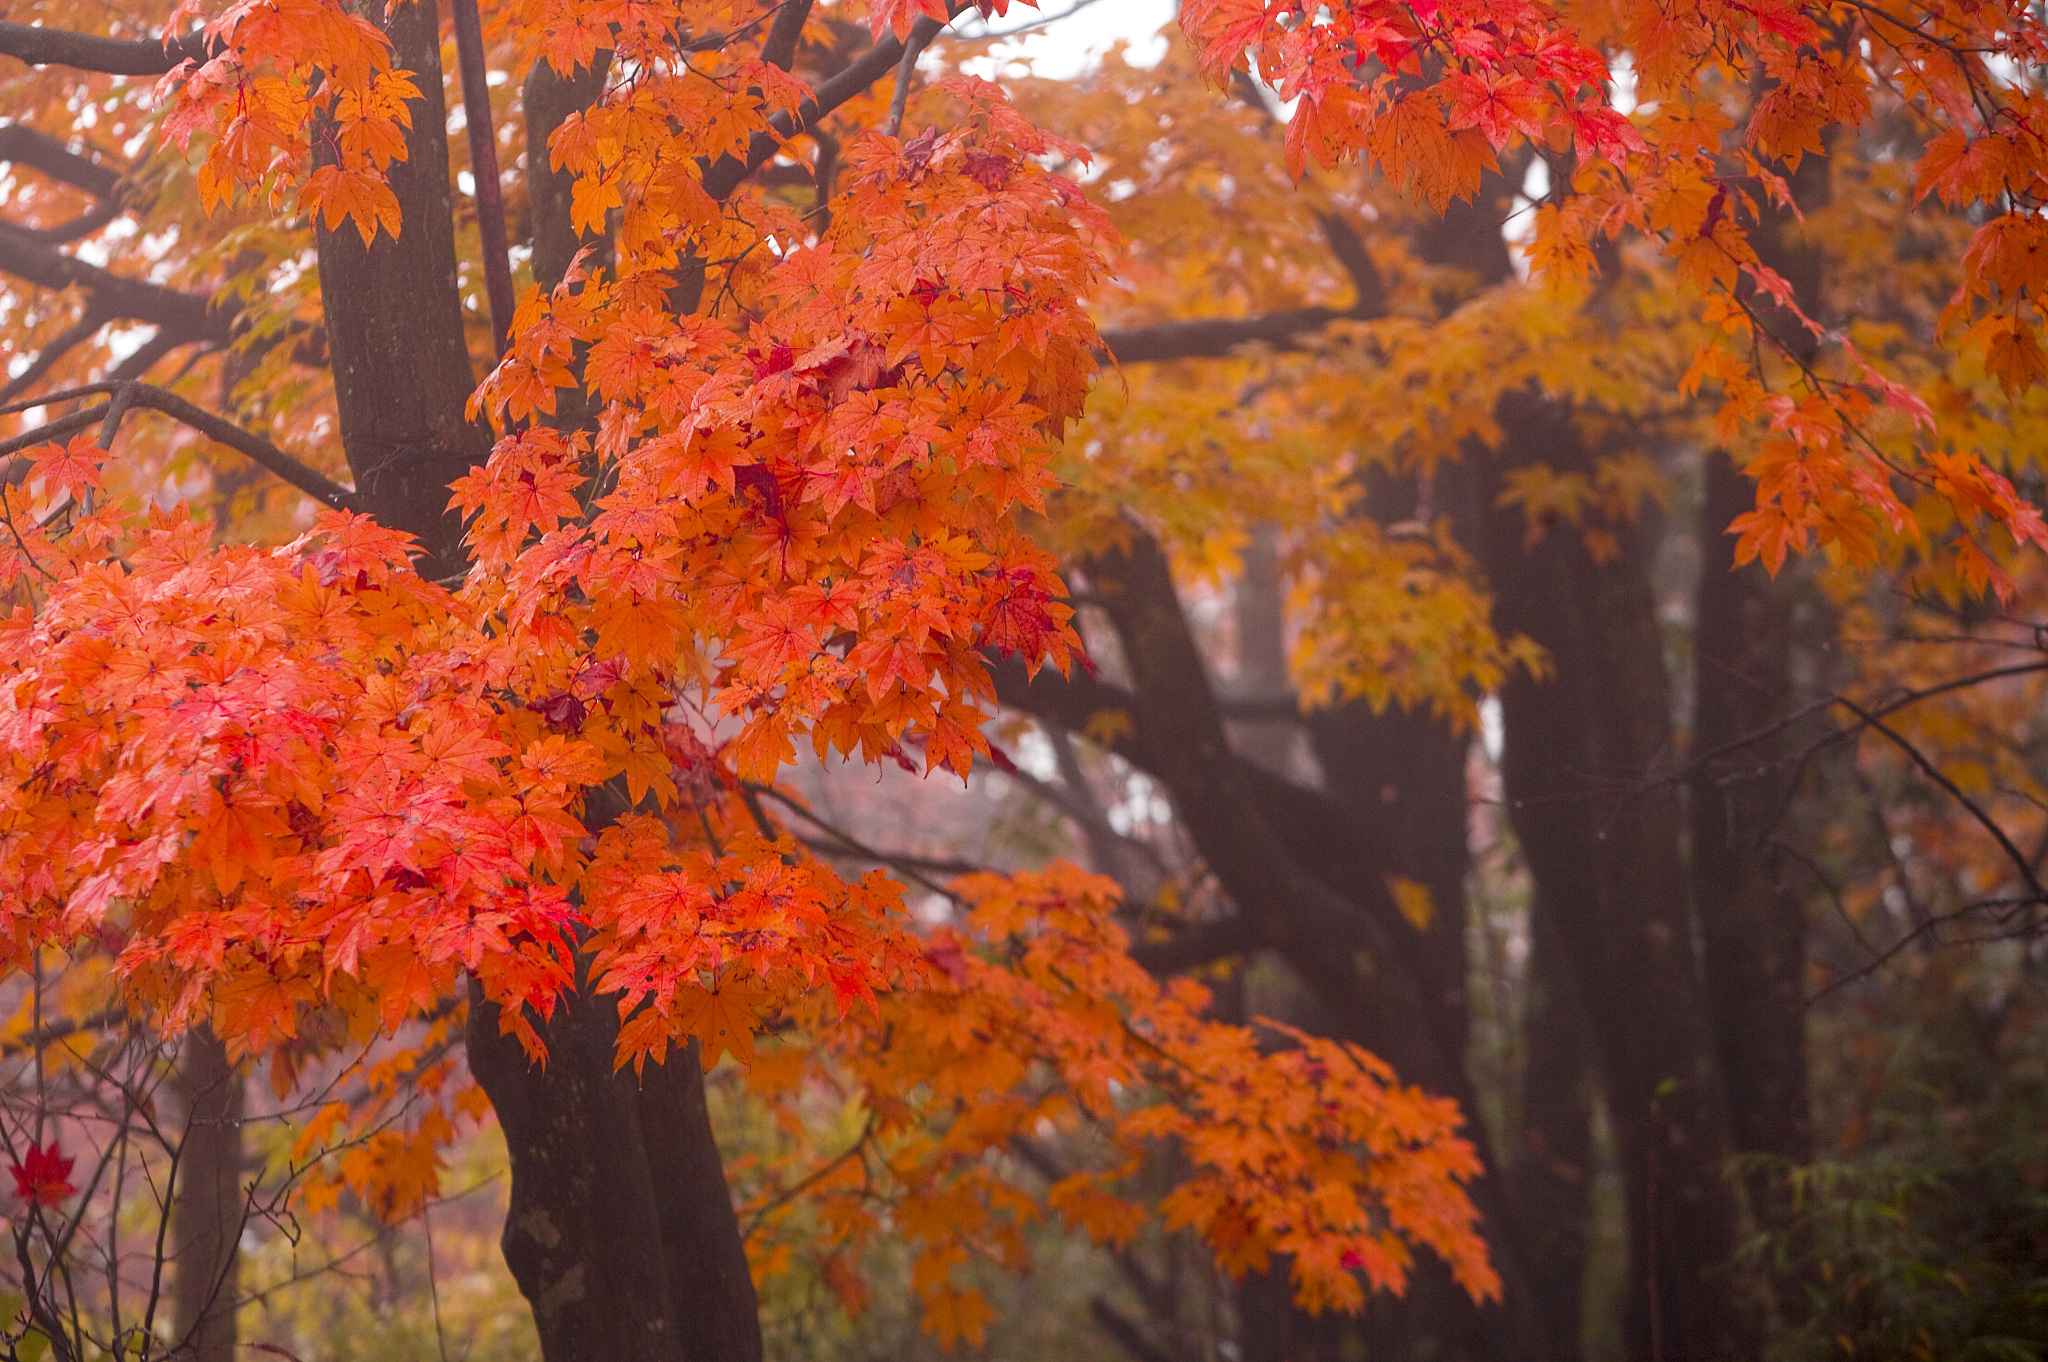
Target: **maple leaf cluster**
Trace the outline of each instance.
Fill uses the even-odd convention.
[[[1092,327],[1076,301],[1100,265],[1082,229],[1095,218],[1076,188],[1033,163],[1045,143],[980,82],[951,87],[972,111],[951,131],[902,142],[871,135],[847,150],[853,187],[826,237],[726,280],[748,306],[743,321],[672,315],[666,301],[682,246],[658,243],[602,281],[577,271],[549,296],[525,299],[513,350],[479,394],[500,420],[527,424],[501,441],[488,467],[457,485],[457,504],[471,514],[483,592],[523,639],[521,689],[541,697],[599,685],[609,694],[675,695],[696,686],[707,715],[739,721],[725,748],[741,778],[771,778],[806,734],[817,750],[905,759],[908,748],[962,774],[989,749],[979,727],[992,700],[983,648],[1066,667],[1074,646],[1055,562],[1016,527],[1015,511],[1042,508],[1058,436],[1079,407],[1092,366]],[[662,775],[630,763],[645,709],[611,704],[584,719],[584,734],[623,760],[634,799]],[[542,425],[583,346],[582,377],[602,403],[593,432]],[[667,217],[697,251],[714,249]]]
[[[2048,167],[2041,95],[2013,72],[2036,69],[2048,53],[2048,31],[2036,12],[2020,4],[1925,3],[1902,12],[1801,3],[1577,6],[1357,2],[1322,7],[1252,0],[1205,0],[1182,8],[1182,25],[1211,79],[1252,68],[1292,108],[1285,147],[1293,171],[1362,158],[1436,208],[1475,194],[1510,142],[1525,142],[1547,163],[1553,191],[1534,210],[1529,261],[1554,286],[1583,286],[1612,242],[1632,233],[1660,243],[1680,283],[1702,298],[1706,333],[1678,392],[1719,391],[1721,439],[1747,449],[1759,506],[1735,521],[1740,562],[1759,557],[1775,572],[1790,553],[1826,546],[1867,567],[1896,543],[1937,551],[1921,501],[1940,505],[1949,556],[1968,586],[2010,598],[2014,585],[1997,562],[2004,544],[2048,547],[2048,527],[2004,475],[1938,429],[1923,395],[1807,314],[1785,275],[1761,252],[1770,213],[1799,214],[1787,177],[1835,136],[1865,124],[1881,91],[1923,138],[1912,193],[1980,216],[1941,327],[2013,396],[2046,378],[2039,185]],[[1636,113],[1623,118],[1609,99],[1610,54],[1627,55]],[[1741,116],[1730,92],[1756,90]]]
[[[1026,1257],[1022,1228],[1047,1214],[1115,1248],[1127,1245],[1153,1212],[1125,1189],[1152,1149],[1172,1147],[1189,1168],[1156,1210],[1168,1226],[1197,1232],[1232,1276],[1262,1270],[1284,1255],[1301,1304],[1312,1310],[1360,1308],[1368,1289],[1402,1290],[1418,1248],[1438,1254],[1477,1299],[1500,1291],[1462,1185],[1480,1171],[1454,1103],[1400,1085],[1384,1064],[1360,1048],[1268,1022],[1250,1028],[1210,1020],[1208,991],[1187,978],[1162,985],[1129,957],[1127,937],[1113,919],[1115,884],[1062,863],[1044,872],[970,876],[951,885],[962,915],[927,941],[928,986],[892,994],[856,1025],[824,1030],[825,1047],[766,1055],[754,1086],[793,1119],[804,1087],[789,1070],[809,1068],[812,1081],[855,1096],[873,1115],[859,1153],[806,1182],[801,1199],[766,1185],[751,1250],[759,1263],[786,1264],[775,1233],[804,1204],[828,1230],[804,1249],[830,1262],[890,1228],[917,1242],[911,1278],[939,1337],[978,1342],[989,1311],[978,1290],[956,1283],[952,1270],[976,1256],[1019,1267]],[[1061,1131],[1093,1157],[1034,1196],[1004,1174],[998,1154]],[[877,1176],[885,1182],[886,1222],[876,1213]]]
[[[204,61],[188,60],[164,76],[157,93],[169,103],[162,135],[184,152],[202,132],[208,139],[198,185],[202,204],[210,208],[231,200],[239,187],[263,196],[273,208],[293,201],[302,212],[319,214],[330,229],[344,220],[353,222],[365,241],[399,230],[400,207],[387,179],[389,167],[406,158],[407,101],[420,95],[410,72],[392,69],[389,40],[368,20],[333,0],[240,0],[206,19],[201,31],[215,53]],[[177,33],[200,9],[199,0],[183,0],[165,22],[166,32]]]
[[[315,535],[278,549],[210,546],[210,527],[182,512],[152,514],[128,535],[116,510],[100,510],[54,544],[36,529],[21,536],[12,568],[41,595],[41,609],[18,608],[7,622],[0,741],[0,899],[17,968],[34,942],[76,943],[118,933],[118,973],[173,1029],[213,1014],[244,1051],[292,1037],[300,1010],[342,990],[389,1027],[450,989],[461,969],[489,979],[496,995],[544,1004],[565,976],[571,915],[561,888],[544,882],[582,828],[570,810],[582,769],[560,757],[560,738],[515,749],[497,733],[488,662],[446,595],[411,572],[404,539],[358,517],[334,517]],[[28,497],[10,488],[16,524],[30,521]],[[126,541],[120,559],[101,558],[108,544]]]

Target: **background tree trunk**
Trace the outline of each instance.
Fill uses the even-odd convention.
[[[1806,938],[1801,906],[1781,882],[1770,841],[1785,789],[1777,763],[1787,747],[1783,736],[1745,742],[1790,710],[1791,609],[1785,582],[1773,582],[1755,562],[1738,571],[1733,564],[1733,539],[1722,528],[1753,501],[1752,484],[1718,453],[1710,461],[1701,525],[1703,561],[1698,601],[1693,751],[1709,755],[1691,781],[1691,851],[1709,1005],[1726,1087],[1731,1142],[1736,1151],[1803,1163],[1812,1158],[1804,1009]],[[1769,1177],[1750,1179],[1753,1201],[1766,1192]]]
[[[1518,1123],[1510,1130],[1504,1160],[1509,1191],[1526,1232],[1537,1326],[1545,1356],[1573,1362],[1581,1355],[1584,1283],[1590,1234],[1593,1163],[1591,1053],[1569,949],[1559,937],[1558,913],[1537,903],[1531,905],[1525,1010],[1521,1023],[1525,1049]]]
[[[1250,928],[1316,992],[1341,1036],[1364,1044],[1391,1063],[1404,1080],[1454,1099],[1469,1116],[1479,1109],[1464,1057],[1463,832],[1462,770],[1449,821],[1432,827],[1429,843],[1456,865],[1425,865],[1420,847],[1410,870],[1383,815],[1304,789],[1232,753],[1218,704],[1159,546],[1144,535],[1133,535],[1129,549],[1088,560],[1085,576],[1118,634],[1147,726],[1148,767],[1172,792],[1178,814]],[[1531,1357],[1528,1298],[1514,1216],[1479,1130],[1471,1131],[1488,1169],[1470,1186],[1510,1297],[1504,1307],[1475,1308],[1443,1275],[1435,1291],[1435,1266],[1418,1268],[1416,1295],[1433,1301],[1426,1324],[1412,1317],[1397,1330],[1427,1337],[1440,1356]],[[1440,878],[1455,909],[1420,929],[1395,907],[1388,876],[1399,873]],[[1377,793],[1405,756],[1386,750],[1359,767]],[[1295,1323],[1284,1332],[1304,1348],[1330,1333]],[[1330,757],[1364,757],[1331,743]],[[1275,808],[1275,794],[1293,805]]]
[[[1641,533],[1630,526],[1615,557],[1598,565],[1568,527],[1553,526],[1530,546],[1522,514],[1486,498],[1485,553],[1502,633],[1525,632],[1548,650],[1556,675],[1542,684],[1517,676],[1501,690],[1505,724],[1504,775],[1511,816],[1537,887],[1535,911],[1550,916],[1573,961],[1583,1010],[1596,1038],[1604,1089],[1616,1134],[1628,1206],[1629,1282],[1624,1330],[1631,1356],[1661,1362],[1717,1362],[1756,1355],[1756,1323],[1733,1276],[1739,1209],[1723,1172],[1729,1145],[1701,994],[1682,844],[1684,814],[1676,784],[1655,779],[1675,764],[1670,692]],[[1532,396],[1502,403],[1501,422],[1507,434],[1498,467],[1538,461],[1558,471],[1590,471],[1592,457],[1562,407]]]
[[[185,1035],[170,1081],[186,1123],[179,1146],[171,1221],[173,1255],[171,1318],[175,1355],[186,1362],[233,1362],[237,1344],[236,1308],[239,1302],[238,1247],[248,1208],[241,1180],[244,1167],[242,1076],[209,1026],[201,1025]]]

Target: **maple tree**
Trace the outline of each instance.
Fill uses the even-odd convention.
[[[1538,686],[1656,665],[1654,638],[1558,634],[1540,608],[1545,580],[1615,582],[1626,623],[1649,617],[1614,563],[1659,476],[1608,433],[1647,406],[1718,388],[1711,438],[1754,454],[1708,500],[1736,531],[1729,567],[1816,547],[1864,570],[1916,552],[1932,574],[2008,596],[2042,520],[1957,415],[2027,391],[2044,369],[2029,269],[2035,180],[2037,19],[2016,7],[1393,5],[1189,4],[1191,55],[1116,92],[1124,117],[1199,120],[1231,107],[1244,184],[1295,197],[1282,232],[1247,193],[1223,228],[1259,254],[1334,246],[1354,303],[1196,322],[1140,223],[1120,223],[1065,172],[1108,144],[1041,95],[954,75],[909,98],[919,55],[952,16],[945,6],[550,2],[390,6],[251,0],[161,8],[89,34],[49,21],[0,27],[40,121],[0,136],[19,173],[0,269],[39,290],[6,398],[45,419],[10,438],[0,884],[17,969],[49,950],[110,955],[126,1001],[168,1032],[202,1023],[288,1090],[304,1062],[467,1012],[468,1064],[512,1145],[507,1255],[553,1356],[757,1356],[749,1267],[704,1110],[700,1071],[731,1050],[773,1100],[824,1082],[864,1093],[935,1334],[976,1340],[987,1308],[951,1271],[973,1253],[1016,1262],[1018,1226],[1043,1211],[982,1157],[1040,1122],[1094,1125],[1112,1158],[1053,1183],[1044,1205],[1099,1239],[1126,1242],[1142,1210],[1115,1191],[1145,1147],[1178,1146],[1192,1171],[1159,1209],[1241,1273],[1282,1261],[1303,1306],[1357,1308],[1431,1249],[1468,1303],[1500,1296],[1526,1342],[1531,1264],[1488,1254],[1473,1225],[1508,1215],[1460,1122],[1457,951],[1429,908],[1462,891],[1445,866],[1304,868],[1300,839],[1361,831],[1341,810],[1274,827],[1293,794],[1236,767],[1162,549],[1223,564],[1254,521],[1321,527],[1293,544],[1313,604],[1301,675],[1369,710],[1398,700],[1441,760],[1486,691],[1502,694],[1512,741],[1595,742],[1546,725]],[[1217,1020],[1193,984],[1158,985],[1130,961],[1105,885],[1065,872],[962,883],[957,933],[916,934],[887,875],[846,877],[777,826],[758,797],[799,750],[967,774],[997,694],[1102,737],[1161,773],[1239,909],[1333,996],[1361,948],[1413,972],[1350,1018],[1369,1046]],[[1700,1266],[1732,1241],[1708,1090],[1678,1075],[1707,1045],[1690,998],[1689,934],[1668,901],[1643,968],[1614,884],[1589,884],[1567,950],[1621,989],[1603,1027],[1644,1242],[1674,1248],[1638,1294],[1691,1357],[1740,1345],[1736,1310]],[[1825,328],[1783,239],[1800,180],[1881,104],[1926,140],[1912,194],[1984,219],[1955,251],[1949,362]],[[324,1142],[370,1131],[379,1103],[323,1110],[301,1142],[316,1199],[344,1187],[397,1211],[418,1203],[466,1097],[437,1083],[430,1114],[329,1157]],[[1226,362],[1285,374],[1290,441],[1259,433],[1257,403],[1190,405],[1187,375],[1130,370],[1261,341],[1295,349]],[[1469,447],[1548,433],[1481,504],[1489,597],[1468,534],[1435,522],[1428,490]],[[1358,159],[1426,210],[1415,251],[1360,240],[1328,169]],[[1550,175],[1525,251],[1536,281],[1437,318],[1421,301],[1514,275],[1496,208],[1537,161]],[[1080,662],[1068,580],[1113,618],[1135,697]],[[1586,816],[1524,833],[1546,895],[1567,890]],[[1661,338],[1590,374],[1571,344],[1634,308]],[[880,1231],[863,1198],[827,1177],[802,1188],[848,1246]],[[1630,874],[1676,876],[1676,825],[1644,819],[1623,836]],[[1374,471],[1422,490],[1411,518],[1343,515]],[[1302,423],[1368,434],[1385,463],[1335,460]],[[515,273],[504,246],[502,151],[530,244]],[[187,432],[241,453],[278,481],[236,481]],[[1660,740],[1649,722],[1603,760],[1647,769]],[[451,192],[450,151],[467,149],[477,239]],[[488,70],[514,77],[523,125],[494,113]],[[1229,479],[1182,451],[1218,439],[1240,454]],[[1635,113],[1613,107],[1613,62],[1633,66]],[[1693,291],[1676,328],[1648,276]],[[460,85],[467,132],[451,142],[442,87]],[[1085,410],[1102,349],[1125,373]],[[1662,678],[1629,686],[1638,717],[1661,706]],[[370,1073],[377,1094],[416,1077],[407,1060]],[[1089,303],[1132,322],[1098,333]]]

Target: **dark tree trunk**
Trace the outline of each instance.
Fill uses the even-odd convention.
[[[681,1329],[684,1362],[761,1362],[762,1346],[757,1297],[709,1116],[698,1047],[694,1042],[659,1065],[649,1064],[639,1079],[637,1110],[648,1161],[654,1172],[654,1208],[660,1224],[669,1297]]]
[[[1552,527],[1533,548],[1526,545],[1523,517],[1486,499],[1485,551],[1502,631],[1527,633],[1547,649],[1557,672],[1547,683],[1516,677],[1501,692],[1506,727],[1504,773],[1512,819],[1537,886],[1539,911],[1555,914],[1559,939],[1569,948],[1616,1130],[1628,1205],[1630,1280],[1624,1329],[1632,1357],[1663,1362],[1721,1362],[1755,1355],[1755,1324],[1734,1277],[1738,1206],[1723,1171],[1728,1143],[1699,981],[1681,839],[1684,818],[1676,785],[1654,779],[1674,764],[1669,689],[1641,534],[1631,529],[1617,557],[1597,565],[1568,528]],[[1502,403],[1503,463],[1544,462],[1560,472],[1588,469],[1590,455],[1561,407],[1527,396]]]
[[[1789,705],[1791,622],[1785,583],[1771,581],[1757,563],[1736,570],[1727,523],[1754,503],[1751,485],[1723,456],[1711,457],[1701,523],[1702,573],[1698,595],[1693,749],[1704,761],[1691,783],[1692,865],[1709,999],[1727,1097],[1730,1136],[1735,1151],[1804,1163],[1812,1157],[1804,1021],[1805,932],[1801,905],[1782,883],[1769,839],[1784,796],[1783,737],[1745,742],[1787,713]],[[1749,1180],[1755,1208],[1762,1214],[1770,1177]]]
[[[394,66],[412,71],[421,97],[410,105],[412,129],[407,137],[408,159],[390,166],[389,179],[401,209],[402,229],[396,239],[381,231],[368,247],[351,221],[316,230],[322,300],[343,445],[358,492],[376,520],[416,536],[426,555],[421,574],[436,579],[462,570],[461,522],[447,510],[448,484],[488,458],[489,432],[465,418],[465,404],[475,384],[459,297],[437,13],[434,0],[404,0],[386,20],[384,0],[357,0],[358,12],[384,29],[392,41]]]
[[[1448,1059],[1463,1067],[1469,1041],[1466,881],[1470,863],[1466,787],[1467,738],[1439,719],[1395,710],[1376,716],[1363,701],[1316,711],[1309,719],[1312,748],[1331,794],[1355,806],[1374,807],[1386,822],[1394,849],[1388,870],[1428,889],[1432,909],[1426,921],[1407,923],[1409,957],[1429,1020]],[[1526,1353],[1526,1340],[1510,1337],[1486,1316],[1502,1312],[1475,1307],[1439,1262],[1424,1260],[1405,1296],[1376,1298],[1369,1306],[1363,1327],[1368,1357],[1444,1360],[1506,1355],[1551,1358],[1549,1352]],[[1461,1090],[1470,1139],[1481,1148],[1491,1170],[1502,1166],[1487,1140],[1469,1078]],[[1485,1226],[1490,1245],[1530,1228],[1518,1214],[1515,1220]],[[1525,1303],[1533,1319],[1545,1308],[1540,1286]],[[1514,1257],[1540,1270],[1524,1244],[1509,1250]]]
[[[179,1145],[171,1220],[173,1271],[171,1311],[174,1356],[185,1362],[233,1362],[237,1342],[236,1309],[240,1296],[237,1249],[248,1211],[241,1179],[244,1165],[242,1076],[209,1026],[201,1025],[185,1035],[170,1083],[184,1115],[185,1129]]]
[[[532,274],[537,285],[550,290],[562,282],[578,250],[600,242],[578,236],[571,222],[571,200],[575,177],[570,172],[553,168],[548,145],[551,135],[572,115],[590,106],[601,92],[612,53],[601,50],[592,64],[565,78],[544,61],[535,62],[523,84],[522,96],[527,126],[525,180],[527,191]]]
[[[506,1262],[532,1308],[546,1362],[760,1362],[761,1347],[754,1293],[710,1125],[694,1046],[639,1074],[611,1068],[619,1018],[611,1000],[584,992],[573,999],[541,1030],[549,1049],[546,1067],[531,1065],[517,1041],[499,1033],[498,1011],[473,994],[468,1040],[470,1068],[492,1102],[512,1156],[512,1194],[502,1241]]]
[[[1466,788],[1467,737],[1425,715],[1391,711],[1377,716],[1361,701],[1315,712],[1308,720],[1313,749],[1331,795],[1356,807],[1377,807],[1389,830],[1394,851],[1389,872],[1422,884],[1430,893],[1432,911],[1426,923],[1412,923],[1411,961],[1417,966],[1432,1023],[1447,1053],[1464,1055],[1469,1033],[1469,962],[1466,937],[1466,882],[1470,864]]]
[[[1560,938],[1558,914],[1539,900],[1531,908],[1525,1008],[1521,1024],[1525,1048],[1518,1124],[1510,1133],[1504,1160],[1509,1189],[1526,1232],[1537,1326],[1546,1356],[1572,1362],[1580,1356],[1583,1325],[1583,1289],[1590,1232],[1592,1164],[1592,1057],[1569,949]]]
[[[500,1034],[494,1009],[473,998],[468,1058],[505,1131],[513,1169],[510,1213],[503,1240],[507,1262],[536,1315],[545,1362],[759,1362],[761,1347],[756,1301],[706,1107],[694,1048],[640,1074],[613,1071],[618,1015],[611,999],[576,995],[541,1032],[550,1050],[545,1067],[530,1065],[516,1042]],[[408,159],[391,170],[404,224],[397,239],[381,235],[367,247],[351,225],[318,233],[322,289],[344,448],[360,491],[378,520],[417,535],[428,554],[421,571],[439,578],[462,570],[461,525],[446,510],[449,482],[489,456],[489,434],[464,416],[474,381],[458,291],[437,20],[432,0],[406,0],[387,21],[382,0],[360,0],[360,11],[390,34],[396,65],[414,72],[423,97],[413,105]],[[545,71],[527,82],[538,150],[529,160],[536,265],[544,282],[556,282],[573,252],[564,179],[546,170],[546,133],[598,92],[596,74],[563,82]]]
[[[1463,1059],[1467,1041],[1465,906],[1469,847],[1465,785],[1466,739],[1444,722],[1396,711],[1377,716],[1361,701],[1316,710],[1307,721],[1308,748],[1331,796],[1375,809],[1389,831],[1394,857],[1387,870],[1426,887],[1433,909],[1426,921],[1402,923],[1408,967],[1421,969],[1418,986],[1447,1056]],[[1342,1357],[1349,1337],[1370,1357],[1455,1359],[1485,1356],[1489,1322],[1438,1261],[1424,1258],[1403,1297],[1375,1296],[1362,1320],[1307,1316],[1294,1307],[1285,1267],[1246,1279],[1238,1293],[1248,1362],[1267,1349],[1277,1358]],[[1268,700],[1288,693],[1282,593],[1273,534],[1261,529],[1246,548],[1237,594],[1238,650],[1237,688],[1247,699]],[[1229,735],[1242,756],[1285,778],[1308,775],[1299,720],[1263,719],[1229,723]],[[1467,1108],[1471,1138],[1484,1145],[1477,1112]],[[1347,1035],[1377,1050],[1388,1043],[1383,1036]],[[1497,1241],[1510,1227],[1489,1223],[1486,1233]],[[1353,988],[1369,986],[1354,974]],[[1340,1000],[1338,1012],[1357,1008]]]

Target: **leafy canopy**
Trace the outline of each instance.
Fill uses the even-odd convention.
[[[1053,553],[1029,534],[1095,374],[1099,339],[1087,308],[1126,257],[1108,217],[1051,164],[1085,159],[983,81],[956,77],[925,92],[905,133],[876,100],[847,106],[837,192],[808,214],[757,188],[713,194],[706,176],[765,137],[800,164],[825,154],[801,129],[806,82],[764,51],[777,8],[727,0],[501,0],[485,16],[507,68],[575,74],[611,52],[600,98],[527,155],[573,177],[573,222],[608,245],[520,300],[509,347],[471,403],[499,436],[488,461],[450,489],[470,528],[464,576],[422,581],[399,534],[342,511],[276,547],[222,541],[189,504],[158,508],[89,435],[39,447],[1,492],[0,566],[12,604],[0,646],[0,911],[11,966],[44,951],[111,951],[125,996],[172,1029],[208,1019],[238,1053],[284,1055],[317,1015],[361,1041],[431,1014],[469,978],[538,1060],[544,1023],[583,970],[621,1009],[620,1066],[660,1062],[680,1045],[751,1062],[770,1096],[812,1081],[851,1084],[875,1112],[922,1255],[918,1283],[939,1334],[974,1339],[986,1306],[948,1275],[972,1251],[1010,1260],[1033,1205],[981,1156],[1042,1121],[1100,1132],[1105,1158],[1049,1192],[1049,1209],[1111,1243],[1132,1235],[1142,1210],[1115,1190],[1144,1149],[1177,1140],[1193,1170],[1161,1211],[1203,1233],[1232,1271],[1287,1253],[1306,1304],[1356,1308],[1366,1284],[1399,1288],[1414,1245],[1442,1254],[1475,1296],[1497,1291],[1461,1187],[1477,1168],[1452,1108],[1406,1089],[1356,1047],[1214,1023],[1196,986],[1159,986],[1129,963],[1105,885],[1069,870],[964,883],[954,931],[915,933],[887,876],[849,880],[780,834],[746,793],[811,748],[963,774],[989,752],[990,652],[1067,669],[1078,647]],[[2042,24],[2023,5],[1585,4],[1191,1],[1181,16],[1201,73],[1218,85],[1255,73],[1286,106],[1285,173],[1361,160],[1436,211],[1475,192],[1509,149],[1534,149],[1553,169],[1528,253],[1541,278],[1582,299],[1620,236],[1657,242],[1695,298],[1705,338],[1679,387],[1719,386],[1723,437],[1751,450],[1759,505],[1737,523],[1743,559],[1821,546],[1857,562],[1926,533],[1908,497],[1942,501],[1965,577],[2003,588],[1989,545],[2048,541],[2039,516],[1989,463],[1949,443],[1922,396],[1806,316],[1751,238],[1768,206],[1792,207],[1785,176],[1894,89],[1926,131],[1916,192],[1980,214],[1944,324],[2010,393],[2040,380],[2040,98],[2009,74],[2043,58]],[[275,265],[311,220],[370,239],[405,232],[388,174],[405,153],[414,83],[376,26],[335,0],[184,0],[162,31],[201,22],[206,55],[104,97],[184,156],[196,203],[160,247],[202,277],[240,250]],[[1490,634],[1449,542],[1422,535],[1357,543],[1326,570],[1346,600],[1319,643],[1332,684],[1431,703],[1536,659]],[[1533,518],[1646,495],[1639,471],[1618,465],[1595,481],[1517,484]],[[931,1],[866,7],[876,36],[949,14]],[[305,290],[262,304],[243,281],[256,331],[274,338]],[[787,1025],[818,1041],[803,1064],[755,1037]],[[1611,102],[1612,61],[1626,53],[1636,74],[1633,114]],[[852,1200],[833,1223],[848,1244],[876,1230]],[[185,255],[211,214],[223,225],[218,254]],[[1763,88],[1737,122],[1724,90]]]

